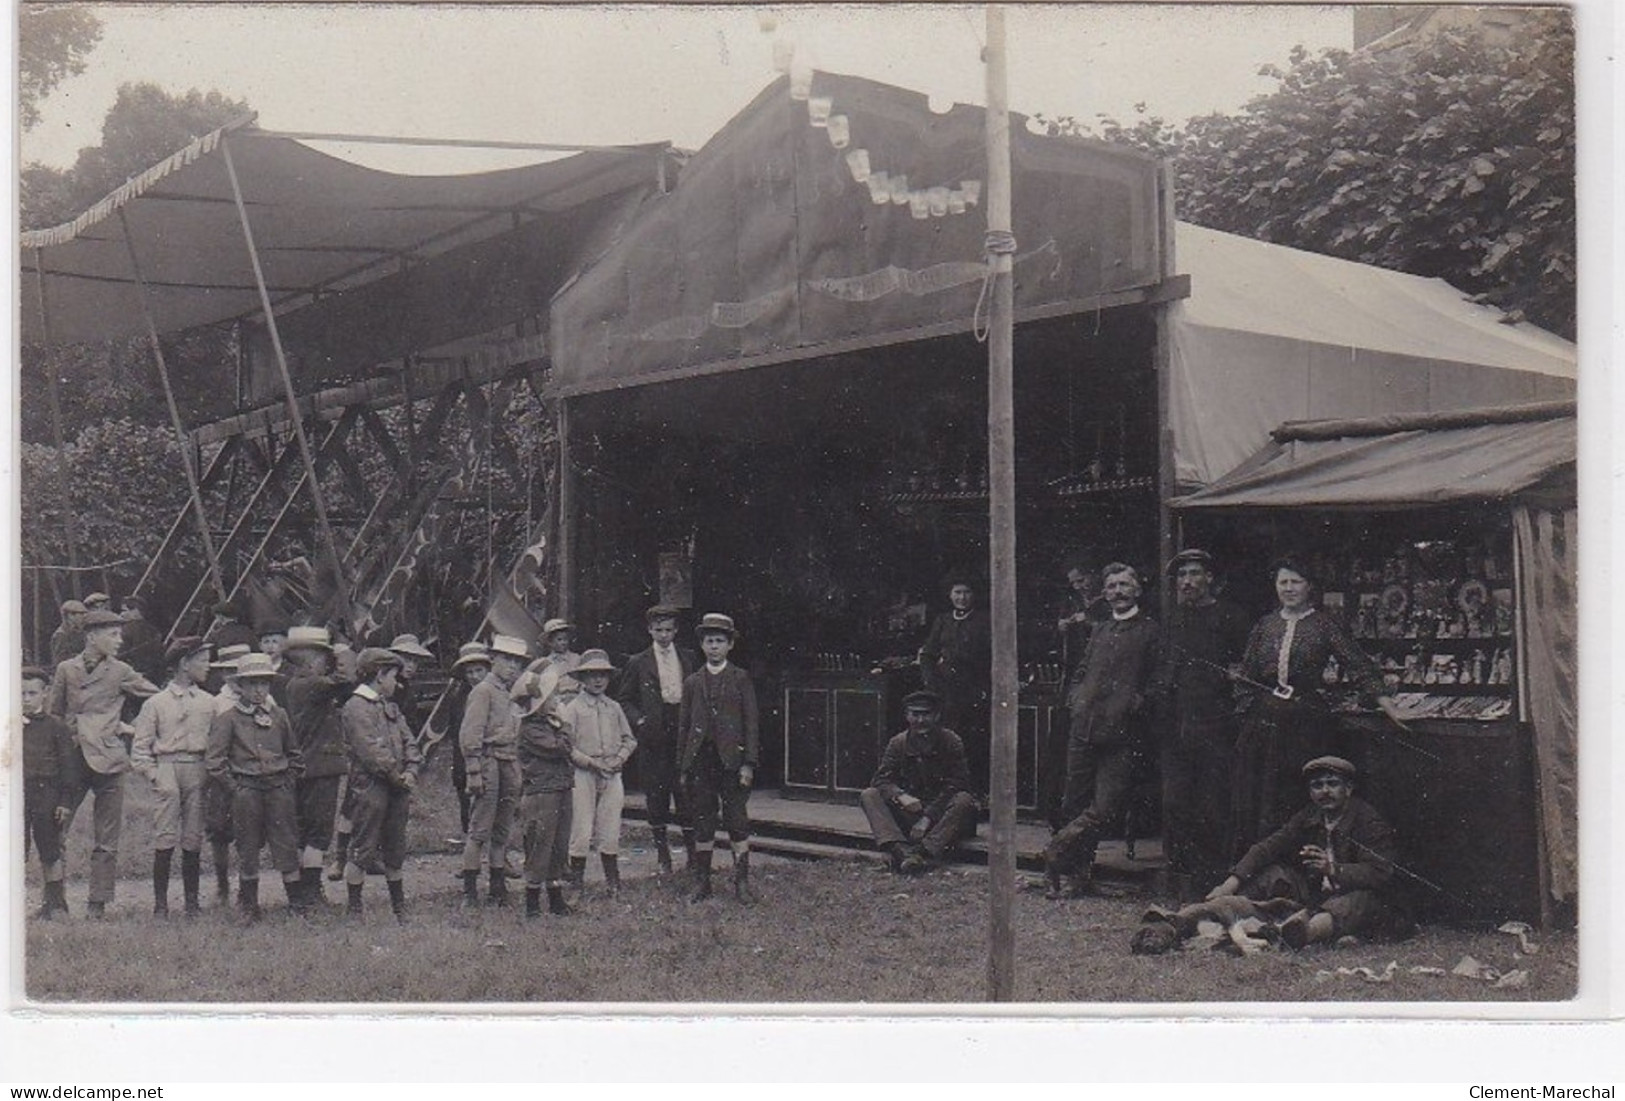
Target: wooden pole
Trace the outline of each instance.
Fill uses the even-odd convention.
[[[40,318],[48,402],[51,416],[54,443],[57,451],[56,476],[59,499],[63,509],[63,526],[70,573],[70,588],[75,599],[80,595],[79,575],[76,568],[78,561],[73,509],[68,505],[69,497],[67,486],[67,453],[56,367],[51,355],[52,343],[41,250],[37,248],[33,250],[36,277],[37,305]]]
[[[992,622],[991,811],[989,854],[990,892],[990,944],[988,966],[988,998],[996,1003],[1013,1001],[1015,984],[1013,911],[1015,898],[1016,847],[1017,703],[1018,679],[1015,557],[1016,553],[1013,385],[1013,304],[1010,137],[1007,104],[1005,17],[1000,5],[988,4],[986,11],[986,50],[987,248],[992,291],[988,335],[988,451],[991,579],[989,601]]]
[[[321,540],[342,580],[344,567],[333,535],[308,439],[303,427],[298,402],[256,244],[253,235],[228,138],[223,134],[220,146],[249,255],[267,327],[283,384],[284,393],[316,515]]]
[[[227,595],[223,574],[202,500],[198,474],[193,465],[193,456],[188,444],[188,439],[174,396],[170,377],[155,322],[149,308],[147,288],[133,241],[133,234],[125,212],[121,207],[118,216],[131,266],[138,290],[138,300],[150,347],[157,367],[173,429],[175,433],[188,488],[192,511],[195,516],[210,576],[216,590],[223,599]]]
[[[1175,516],[1168,503],[1178,492],[1172,412],[1172,343],[1170,311],[1175,307],[1172,301],[1162,301],[1153,306],[1156,337],[1154,360],[1156,384],[1158,539],[1161,608],[1165,624],[1173,612],[1175,597],[1172,581],[1166,567],[1177,551],[1178,535]],[[1171,166],[1164,162],[1158,166],[1157,185],[1160,248],[1159,277],[1164,281],[1172,279],[1176,271],[1174,193]]]

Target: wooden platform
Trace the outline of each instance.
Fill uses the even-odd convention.
[[[781,855],[813,859],[885,860],[884,855],[876,850],[862,809],[852,805],[789,798],[772,789],[752,792],[749,807],[753,830],[752,847]],[[1096,875],[1137,880],[1155,878],[1165,867],[1160,839],[1138,839],[1131,860],[1123,840],[1102,841],[1096,856]],[[1050,835],[1046,825],[1018,821],[1016,832],[1019,868],[1028,871],[1042,871],[1041,853]],[[987,823],[980,824],[977,837],[959,847],[957,862],[985,866],[987,859]],[[624,813],[625,819],[641,822],[646,818],[643,794],[628,793]]]

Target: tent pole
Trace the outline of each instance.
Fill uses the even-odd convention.
[[[36,278],[37,302],[46,361],[44,368],[54,441],[57,451],[56,477],[58,482],[59,501],[63,502],[63,525],[69,566],[74,568],[70,574],[72,594],[77,598],[80,594],[77,566],[77,548],[72,509],[67,507],[66,465],[67,457],[65,437],[56,367],[50,360],[50,349],[54,348],[50,330],[50,316],[47,308],[41,249],[35,248],[33,252]]]
[[[992,641],[990,789],[991,805],[989,858],[990,892],[990,941],[988,965],[988,999],[997,1003],[1014,1001],[1015,988],[1013,908],[1015,902],[1017,762],[1017,627],[1013,375],[1013,294],[1011,216],[1011,172],[1004,11],[997,3],[986,6],[986,50],[987,249],[992,289],[989,319],[988,450],[991,582],[989,596]]]
[[[138,300],[149,343],[158,371],[187,482],[192,509],[196,518],[211,578],[218,593],[224,598],[226,593],[223,575],[202,501],[198,474],[193,465],[193,456],[188,447],[188,440],[173,392],[170,376],[156,326],[149,307],[148,291],[133,242],[133,234],[125,212],[121,207],[118,216],[131,266],[138,290]]]
[[[1175,597],[1172,581],[1165,568],[1178,550],[1179,534],[1169,501],[1176,493],[1176,444],[1172,419],[1172,337],[1170,319],[1173,302],[1163,301],[1152,306],[1155,320],[1154,368],[1156,391],[1156,416],[1157,465],[1159,602],[1165,623],[1172,614]],[[1172,166],[1164,162],[1158,165],[1157,184],[1161,254],[1159,276],[1164,281],[1171,279],[1175,271],[1175,220]]]
[[[315,511],[321,540],[342,580],[344,569],[333,535],[308,440],[304,430],[296,396],[258,251],[247,214],[238,174],[235,168],[230,141],[222,134],[220,147],[232,189],[234,201],[248,251],[267,327],[278,365],[290,418],[298,444]]]

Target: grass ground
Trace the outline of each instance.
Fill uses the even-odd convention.
[[[642,826],[627,825],[623,855],[628,881],[618,901],[603,897],[593,868],[580,915],[526,922],[520,908],[463,912],[448,840],[458,832],[447,784],[431,773],[423,790],[406,877],[413,919],[402,927],[391,919],[381,879],[368,881],[366,917],[352,925],[334,909],[306,922],[287,916],[273,876],[264,879],[265,923],[243,929],[230,910],[209,909],[196,922],[151,919],[142,784],[132,779],[118,900],[106,922],[29,920],[26,941],[26,990],[41,1002],[444,1002],[543,1003],[598,1002],[977,1002],[984,996],[987,877],[981,870],[957,869],[903,881],[869,864],[759,860],[760,905],[742,907],[727,888],[727,856],[719,853],[718,899],[694,907],[686,903],[684,878],[655,879]],[[1017,1000],[1028,1002],[1552,1001],[1573,997],[1578,946],[1572,933],[1541,936],[1538,956],[1518,957],[1516,938],[1490,931],[1429,928],[1403,944],[1267,953],[1245,959],[1202,949],[1149,958],[1129,955],[1128,942],[1149,898],[1126,896],[1053,903],[1023,891],[1016,902]],[[1521,967],[1531,975],[1527,988],[1501,991],[1465,977],[1414,975],[1410,967],[1451,968],[1466,954],[1502,972]],[[70,905],[82,916],[87,825],[80,821],[70,847]],[[1335,973],[1338,968],[1382,968],[1399,963],[1393,982],[1377,983]],[[37,872],[29,870],[29,899],[38,897]]]

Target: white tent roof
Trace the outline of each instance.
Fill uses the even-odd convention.
[[[1191,297],[1172,306],[1172,407],[1178,483],[1189,487],[1211,484],[1255,453],[1277,425],[1290,421],[1409,412],[1436,412],[1573,397],[1577,364],[1575,344],[1527,324],[1502,324],[1500,311],[1473,303],[1449,284],[1180,223],[1176,227],[1176,269],[1191,276]]]

